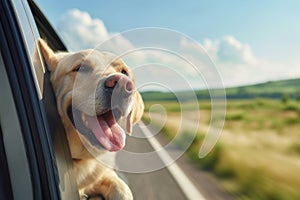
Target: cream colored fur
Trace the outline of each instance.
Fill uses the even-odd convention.
[[[106,167],[95,159],[95,158],[88,149],[92,149],[92,152],[100,155],[105,154],[106,150],[93,146],[89,140],[81,136],[77,129],[72,123],[67,113],[68,107],[74,103],[72,98],[74,97],[73,88],[76,78],[85,77],[84,73],[79,74],[74,72],[74,69],[79,66],[84,62],[90,69],[92,76],[87,79],[87,81],[81,83],[84,89],[76,97],[77,101],[81,101],[85,104],[77,105],[79,109],[87,113],[93,112],[90,107],[93,102],[89,100],[91,95],[93,95],[93,88],[89,89],[89,85],[93,85],[93,83],[101,83],[108,75],[116,73],[120,73],[125,69],[130,79],[134,79],[132,73],[122,60],[116,58],[112,63],[108,63],[112,60],[113,55],[93,50],[85,50],[73,53],[64,52],[62,53],[54,53],[47,44],[43,40],[39,40],[39,46],[42,54],[51,73],[51,81],[57,100],[57,107],[63,124],[65,129],[71,153],[73,160],[73,164],[80,195],[82,197],[87,196],[91,199],[98,199],[100,194],[106,199],[129,199],[133,199],[131,191],[125,182],[118,177],[114,170]],[[144,107],[142,99],[138,91],[134,91],[132,98],[132,107],[128,108],[130,111],[127,122],[127,132],[131,132],[132,124],[136,123],[142,116]],[[99,97],[101,100],[101,95],[106,95],[100,92]],[[99,109],[102,109],[100,104]]]

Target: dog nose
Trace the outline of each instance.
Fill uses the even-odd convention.
[[[134,91],[134,86],[131,80],[127,77],[123,75],[119,74],[114,74],[116,75],[112,75],[105,80],[105,87],[109,89],[114,89],[116,87],[120,87],[118,88],[123,89],[128,93],[132,93],[133,89]]]

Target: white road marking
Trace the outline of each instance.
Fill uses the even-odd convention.
[[[182,190],[183,192],[189,200],[206,200],[203,196],[189,179],[175,162],[168,166],[167,165],[172,159],[168,153],[168,152],[164,150],[160,144],[151,133],[147,127],[143,122],[138,122],[140,123],[140,127],[143,132],[151,145],[154,149],[155,150],[162,149],[159,151],[157,151],[157,153],[161,159],[166,165],[170,173],[174,178]]]

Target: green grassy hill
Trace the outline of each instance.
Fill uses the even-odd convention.
[[[227,99],[240,99],[263,98],[268,98],[279,99],[286,95],[293,99],[300,98],[300,78],[294,79],[275,81],[271,81],[263,83],[253,85],[243,86],[231,88],[226,88],[226,93]],[[194,96],[194,92],[190,91],[178,92],[176,93],[177,97],[172,93],[168,92],[158,92],[152,91],[150,92],[143,92],[142,95],[145,101],[175,101],[179,98],[182,100],[188,100]],[[195,92],[196,95],[199,100],[204,99],[210,99],[209,90],[199,90]],[[218,89],[215,89],[214,92],[218,92]]]

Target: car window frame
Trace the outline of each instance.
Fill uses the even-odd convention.
[[[0,30],[1,54],[5,68],[5,72],[8,78],[9,84],[13,98],[13,103],[16,109],[17,118],[20,124],[21,134],[30,171],[31,186],[33,191],[33,199],[79,199],[78,193],[72,174],[72,170],[65,175],[66,171],[71,169],[71,160],[66,138],[62,133],[64,140],[60,140],[61,137],[53,137],[50,133],[48,117],[49,117],[47,110],[45,109],[44,88],[50,88],[49,75],[42,67],[38,74],[36,67],[33,63],[35,59],[36,45],[39,34],[32,12],[41,13],[33,1],[29,0],[13,1],[0,1],[0,7],[1,19]],[[64,145],[63,151],[66,158],[63,162],[68,163],[61,167],[57,165],[57,161],[55,140],[59,140],[60,146]],[[69,192],[64,192],[65,187],[69,187],[69,182],[73,188],[68,189]],[[25,13],[26,17],[21,17],[17,15],[20,13]],[[56,43],[62,43],[59,38],[55,38]],[[12,194],[16,196],[17,189],[14,189]],[[24,32],[24,27],[28,27],[27,32]],[[51,29],[49,35],[52,30],[56,36],[55,30]],[[9,169],[10,174],[15,173]],[[27,36],[34,38],[30,40]],[[38,80],[41,76],[42,71],[42,79]],[[64,176],[68,176],[66,181]],[[39,59],[42,57],[38,54]],[[40,64],[42,60],[38,60]],[[53,97],[53,93],[49,95]]]
[[[57,166],[60,179],[60,183],[59,185],[61,194],[63,199],[79,199],[78,188],[76,180],[74,175],[73,168],[73,163],[66,136],[64,128],[61,122],[60,117],[57,111],[56,103],[56,99],[51,86],[50,79],[50,73],[47,69],[46,62],[43,62],[45,66],[44,82],[43,95],[42,97],[46,112],[49,124],[49,127],[54,145]],[[45,16],[34,1],[29,0],[29,5],[31,9],[40,37],[44,39],[51,48],[55,51],[68,51],[66,47],[54,29]]]

